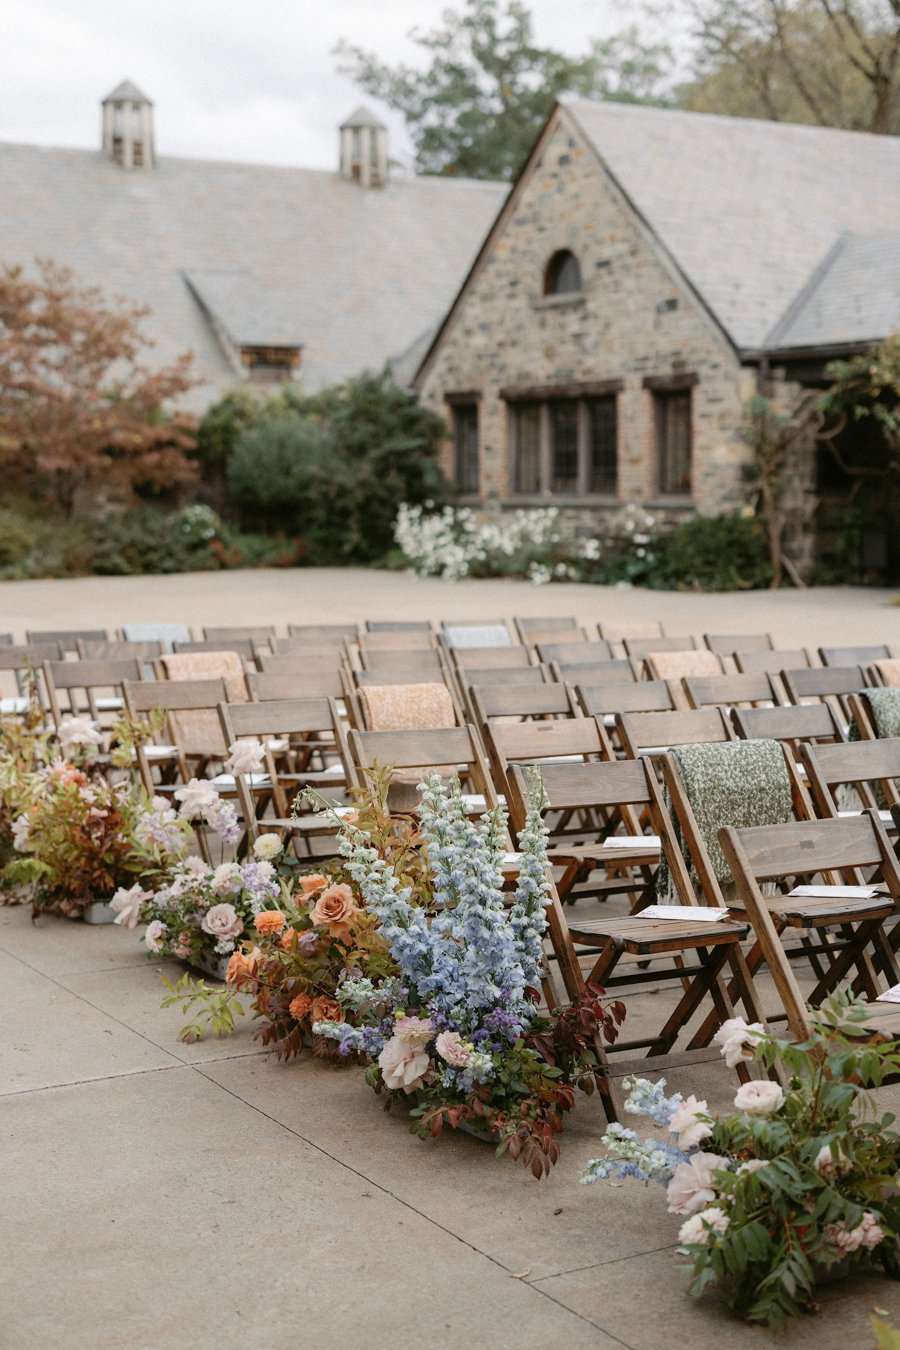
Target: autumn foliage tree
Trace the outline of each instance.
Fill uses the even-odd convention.
[[[184,453],[194,445],[194,418],[167,406],[194,385],[187,353],[167,367],[155,368],[145,359],[152,344],[140,328],[146,310],[121,302],[110,305],[96,288],[79,287],[69,270],[46,259],[38,263],[36,279],[27,277],[20,266],[0,268],[0,466],[5,474],[47,494],[68,518],[83,504],[94,504],[100,495],[127,500],[139,491],[165,492],[193,482],[197,470]]]

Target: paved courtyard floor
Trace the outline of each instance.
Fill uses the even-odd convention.
[[[308,1057],[286,1067],[266,1058],[245,1022],[232,1040],[178,1044],[179,1011],[160,1009],[160,967],[148,963],[135,934],[44,917],[36,924],[25,907],[0,909],[0,1144],[4,1160],[0,1218],[0,1346],[5,1350],[244,1347],[291,1350],[356,1344],[368,1350],[568,1349],[699,1350],[778,1344],[802,1350],[870,1350],[869,1314],[877,1307],[900,1326],[900,1286],[872,1275],[824,1289],[822,1312],[777,1338],[735,1322],[714,1299],[689,1300],[674,1251],[678,1220],[666,1214],[661,1194],[638,1185],[581,1187],[577,1176],[597,1150],[604,1119],[596,1100],[581,1100],[562,1138],[562,1158],[548,1180],[540,1183],[478,1141],[455,1134],[424,1145],[366,1089],[359,1069],[335,1069]],[[232,624],[396,616],[451,617],[574,612],[586,620],[661,617],[671,632],[770,630],[781,645],[900,640],[900,609],[886,608],[887,593],[837,590],[713,597],[492,583],[451,586],[385,574],[325,571],[0,584],[0,628],[104,626],[150,618]],[[673,1085],[726,1107],[736,1082],[717,1062],[670,1075]],[[630,1032],[657,1013],[653,992],[629,1000]],[[887,1089],[883,1105],[899,1109],[900,1089]]]

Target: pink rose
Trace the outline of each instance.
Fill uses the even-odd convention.
[[[752,1081],[741,1086],[734,1098],[734,1104],[737,1110],[752,1115],[767,1115],[779,1109],[783,1104],[785,1099],[783,1090],[779,1084],[768,1081]]]
[[[378,1063],[381,1069],[385,1086],[391,1090],[401,1089],[408,1094],[419,1088],[430,1065],[429,1055],[424,1050],[415,1048],[394,1035],[384,1047],[378,1058]]]
[[[711,1206],[688,1218],[681,1227],[678,1237],[679,1242],[691,1245],[708,1244],[713,1235],[722,1236],[730,1225],[730,1218],[720,1206]]]
[[[151,898],[151,892],[145,892],[137,882],[129,890],[121,887],[115,892],[110,902],[110,906],[116,913],[115,923],[130,929],[136,927],[139,921],[141,907],[144,901]]]
[[[713,1134],[711,1125],[701,1118],[708,1113],[708,1103],[704,1100],[698,1100],[693,1094],[680,1103],[670,1118],[668,1126],[669,1131],[679,1136],[679,1147],[684,1150],[690,1150]]]
[[[243,921],[237,914],[233,904],[223,903],[211,907],[203,917],[200,926],[203,931],[220,941],[236,938],[243,930],[244,926]]]
[[[677,1165],[667,1188],[668,1212],[687,1216],[695,1213],[716,1201],[718,1193],[714,1180],[714,1172],[726,1169],[726,1159],[712,1153],[698,1152],[686,1161]]]
[[[463,1042],[458,1032],[443,1031],[436,1039],[435,1046],[437,1053],[445,1062],[453,1067],[463,1067],[469,1060],[471,1053],[471,1048]]]
[[[857,1228],[849,1229],[843,1224],[832,1224],[826,1230],[826,1236],[841,1257],[854,1253],[861,1247],[871,1250],[883,1240],[885,1235],[874,1213],[865,1211]]]

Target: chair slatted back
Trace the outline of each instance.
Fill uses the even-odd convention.
[[[879,809],[877,790],[882,794],[887,816],[892,806],[900,806],[900,737],[825,745],[803,745],[801,752],[818,812],[822,816],[839,816],[838,789],[852,786],[864,808]]]
[[[513,623],[520,640],[524,645],[532,645],[541,640],[553,641],[552,637],[545,635],[558,634],[558,640],[578,640],[587,634],[574,616],[543,616],[514,616]]]
[[[795,757],[799,755],[801,745],[810,742],[843,742],[845,738],[842,726],[832,707],[826,703],[783,706],[772,708],[755,708],[733,709],[732,720],[739,736],[744,739],[771,739],[791,745]]]
[[[145,663],[151,663],[163,652],[163,643],[159,640],[102,640],[79,640],[77,644],[77,654],[81,660],[108,660],[136,658]]]
[[[509,789],[509,771],[512,763],[537,764],[556,759],[579,761],[614,758],[614,752],[602,724],[597,718],[575,718],[513,723],[489,718],[484,727],[484,739],[498,791],[506,793]]]
[[[636,758],[643,753],[657,758],[670,748],[695,743],[717,743],[734,739],[734,731],[724,711],[718,708],[706,708],[697,710],[625,713],[617,715],[616,722],[622,745],[629,758]]]
[[[483,669],[487,668],[510,669],[522,668],[534,664],[530,651],[525,645],[506,648],[476,648],[448,649],[452,667],[461,672],[474,668]]]
[[[181,781],[186,781],[191,775],[185,755],[196,752],[189,735],[183,735],[185,725],[190,732],[190,718],[204,718],[207,728],[212,725],[215,733],[213,749],[224,754],[225,747],[217,712],[218,705],[229,697],[227,687],[223,678],[164,680],[133,682],[127,679],[122,686],[126,710],[132,719],[137,720],[159,709],[166,713],[166,733],[176,749],[175,757]],[[154,761],[151,747],[139,742],[136,749],[139,772],[146,790],[152,794],[155,790]],[[203,738],[200,754],[210,754],[209,735]]]
[[[355,640],[358,633],[358,627],[355,623],[325,624],[308,623],[310,624],[288,624],[288,639],[301,640],[313,647],[334,646],[342,649],[345,640]],[[281,639],[276,641],[282,642],[287,640]]]
[[[610,643],[602,639],[584,640],[578,641],[563,641],[541,642],[537,644],[537,653],[540,660],[547,663],[554,662],[567,665],[576,664],[588,664],[592,665],[613,660],[614,654]]]
[[[860,665],[785,669],[780,673],[780,680],[790,702],[796,704],[811,700],[828,701],[839,707],[845,718],[850,718],[848,696],[868,686],[866,674]]]
[[[115,660],[46,661],[43,670],[51,714],[57,727],[65,714],[89,714],[93,720],[100,721],[104,713],[119,713],[124,707],[123,683],[127,680],[140,681],[144,676],[144,667],[136,657]],[[78,692],[84,694],[84,702],[77,697]],[[66,694],[65,703],[60,698],[60,694]]]
[[[434,633],[434,628],[431,620],[377,620],[367,619],[364,631],[370,634],[396,632],[413,632]]]
[[[760,672],[705,676],[684,677],[682,684],[690,707],[718,706],[723,707],[770,705],[780,702],[767,674]]]
[[[820,659],[823,665],[829,667],[866,666],[877,660],[891,658],[892,654],[891,648],[885,644],[876,645],[840,646],[833,647],[827,646],[818,649]]]
[[[267,645],[270,639],[276,635],[276,625],[262,625],[260,626],[217,627],[204,627],[203,631],[204,639],[211,642],[249,641],[256,644]]]
[[[732,656],[739,652],[744,653],[755,651],[773,650],[774,646],[771,636],[766,633],[725,635],[721,634],[704,634],[704,643],[709,650],[725,655]]]
[[[553,662],[549,668],[554,679],[565,682],[588,685],[598,685],[602,683],[617,685],[627,682],[637,682],[639,677],[633,663],[628,659],[615,658],[611,660],[593,664]]]
[[[295,671],[284,670],[249,672],[246,677],[250,698],[255,701],[279,701],[287,699],[333,698],[338,699],[343,698],[344,688],[341,673],[338,669],[328,670],[310,670],[301,668]]]
[[[109,640],[110,634],[104,629],[96,630],[26,630],[26,643],[31,644],[51,643],[60,645],[65,653],[76,653],[78,640],[93,640],[100,641]]]
[[[177,654],[234,653],[249,663],[255,663],[256,649],[256,644],[252,639],[242,638],[216,640],[200,640],[188,642],[173,642],[173,652]]]
[[[458,773],[464,791],[483,799],[489,810],[497,806],[497,797],[477,733],[470,724],[459,728],[417,731],[375,732],[351,729],[347,736],[348,748],[347,779],[353,786],[362,787],[366,773],[377,769],[393,769],[392,777],[399,771],[418,770],[423,776],[433,769],[448,778]],[[474,804],[473,810],[484,809]]]
[[[665,652],[688,651],[696,649],[697,645],[695,638],[691,636],[653,636],[644,638],[633,638],[627,637],[623,639],[623,645],[627,656],[631,658],[644,659],[649,655],[658,652]]]
[[[361,633],[356,641],[360,653],[388,650],[397,651],[415,651],[433,649],[437,643],[436,635],[429,629],[412,629],[401,628]]]
[[[748,651],[736,650],[733,656],[739,673],[762,673],[777,675],[783,670],[806,668],[812,665],[809,652],[805,649],[762,648]]]
[[[551,682],[532,685],[518,685],[504,684],[473,686],[470,690],[470,704],[475,715],[475,724],[481,731],[489,718],[506,718],[521,720],[579,717],[583,714],[575,701],[571,690],[567,685]]]

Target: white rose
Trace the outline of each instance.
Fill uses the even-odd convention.
[[[218,809],[219,799],[215,788],[210,781],[193,778],[184,786],[175,791],[174,796],[181,803],[179,813],[183,819],[193,819]]]
[[[261,861],[270,861],[279,855],[283,848],[282,840],[275,834],[270,833],[260,835],[253,844],[253,852],[256,858]]]
[[[378,1058],[385,1086],[390,1090],[402,1089],[408,1094],[420,1087],[430,1066],[430,1059],[426,1051],[416,1048],[394,1035],[385,1045]]]
[[[785,1099],[783,1090],[779,1084],[768,1080],[750,1082],[742,1085],[734,1097],[734,1104],[737,1110],[752,1115],[767,1115],[779,1109],[783,1104]]]
[[[725,1020],[714,1035],[713,1042],[719,1046],[729,1068],[735,1068],[739,1062],[753,1060],[753,1046],[756,1036],[765,1034],[764,1029],[760,1023],[747,1023],[741,1016]]]
[[[821,1147],[813,1163],[814,1168],[821,1176],[832,1177],[844,1175],[852,1169],[853,1165],[850,1159],[838,1148],[837,1159],[828,1145]]]
[[[62,719],[58,732],[58,738],[63,754],[68,755],[75,747],[96,748],[102,746],[102,735],[91,718],[85,714],[78,716],[68,716]]]
[[[678,1241],[687,1244],[708,1244],[713,1235],[723,1235],[729,1226],[730,1218],[721,1207],[711,1206],[692,1216],[680,1227]]]
[[[684,1162],[677,1165],[667,1188],[668,1212],[676,1214],[687,1215],[694,1214],[717,1199],[717,1191],[714,1179],[714,1172],[726,1169],[726,1160],[718,1155],[705,1152],[698,1152]]]
[[[212,888],[217,896],[222,896],[240,889],[242,884],[242,880],[240,867],[234,863],[225,863],[216,868],[212,877]]]
[[[225,763],[225,772],[235,776],[256,773],[264,768],[264,748],[261,742],[254,737],[233,742],[229,747],[229,758]]]
[[[168,934],[168,928],[159,920],[153,920],[148,926],[145,933],[145,943],[148,949],[152,952],[157,953],[162,950],[166,938]]]
[[[24,851],[28,845],[30,833],[30,824],[29,817],[24,814],[16,818],[12,827],[12,838],[15,849],[20,852]]]
[[[669,1131],[679,1136],[678,1141],[680,1149],[687,1150],[695,1147],[713,1134],[711,1125],[700,1117],[708,1114],[708,1103],[704,1100],[699,1100],[692,1094],[680,1103],[670,1118],[668,1125]]]
[[[110,906],[116,913],[115,923],[127,928],[132,929],[136,927],[139,921],[141,907],[144,901],[150,898],[151,892],[145,892],[136,882],[130,889],[118,888],[110,900]]]

